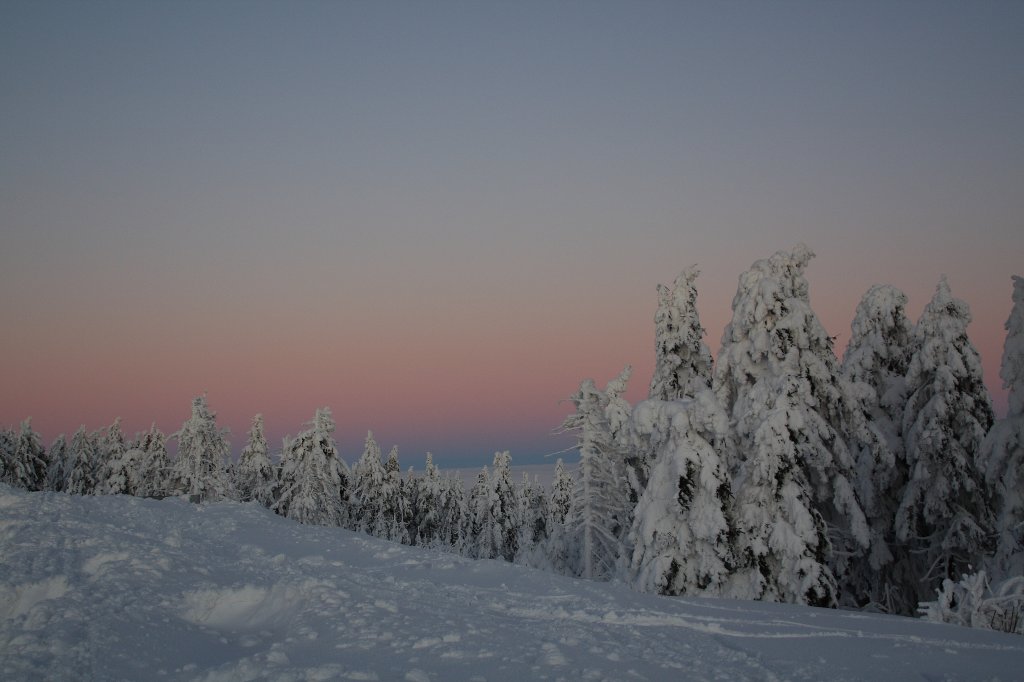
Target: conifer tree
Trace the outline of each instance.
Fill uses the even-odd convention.
[[[451,473],[443,479],[443,492],[437,532],[437,546],[459,553],[463,552],[465,541],[465,491],[462,479]]]
[[[871,536],[853,486],[855,462],[845,439],[850,430],[864,425],[849,402],[847,383],[840,377],[830,338],[811,309],[804,271],[813,253],[801,244],[791,252],[781,252],[755,263],[741,278],[733,304],[733,317],[725,331],[715,373],[715,391],[730,416],[735,446],[742,459],[735,464],[735,516],[741,552],[739,576],[732,582],[739,596],[820,605],[835,605],[839,596],[830,563],[834,543],[847,555],[866,550]]]
[[[516,488],[511,478],[511,454],[507,451],[494,453],[492,475],[490,479],[491,487],[489,518],[490,522],[489,527],[494,536],[493,543],[497,551],[497,557],[510,562],[514,561],[518,550],[519,533],[523,523],[522,508]]]
[[[621,399],[632,369],[627,367],[620,376],[610,382],[604,391],[599,391],[591,379],[583,380],[579,390],[571,398],[577,410],[564,421],[563,428],[577,432],[577,447],[580,453],[579,475],[572,505],[572,517],[569,522],[569,536],[573,546],[572,553],[578,557],[574,564],[573,573],[588,579],[609,580],[621,574],[629,554],[626,543],[632,513],[623,444],[627,442],[628,414]]]
[[[57,492],[63,492],[66,485],[67,473],[67,444],[65,434],[60,434],[51,445],[48,452],[48,467],[44,489]]]
[[[16,437],[12,430],[5,428],[0,428],[0,482],[13,485],[14,456]]]
[[[550,511],[550,520],[552,524],[565,525],[570,513],[573,491],[575,485],[572,478],[566,470],[563,460],[559,458],[556,463],[552,484],[552,488],[548,506]]]
[[[276,472],[269,458],[268,447],[264,432],[264,422],[262,414],[256,414],[253,419],[246,444],[233,471],[234,487],[239,500],[243,502],[254,501],[268,508],[272,506],[275,500],[275,490],[277,485]]]
[[[1013,306],[1005,325],[1007,334],[1004,344],[1000,374],[1004,388],[1008,389],[1008,410],[1005,417],[995,422],[982,445],[979,467],[985,474],[988,489],[993,492],[993,501],[996,520],[997,544],[991,572],[997,579],[1014,575],[1024,575],[1024,278],[1014,275],[1012,296]]]
[[[966,303],[953,297],[944,276],[914,329],[914,349],[906,378],[908,399],[902,418],[902,432],[911,472],[896,518],[897,539],[907,543],[920,584],[919,602],[930,598],[945,578],[956,581],[989,550],[988,537],[995,519],[976,463],[982,441],[993,421],[990,399],[983,382],[980,359],[966,332],[971,317]]]
[[[850,434],[857,465],[857,490],[870,527],[871,541],[869,550],[854,557],[842,589],[852,605],[873,607],[892,613],[914,615],[917,609],[915,580],[907,571],[909,561],[903,545],[895,539],[895,517],[911,472],[901,436],[902,411],[906,401],[905,378],[911,355],[911,328],[905,312],[907,298],[900,290],[888,285],[874,285],[866,292],[858,306],[851,327],[851,336],[842,362],[842,373],[849,385],[851,403],[862,415],[866,429]]]
[[[162,431],[153,423],[149,431],[140,434],[137,440],[139,449],[144,453],[138,490],[136,495],[161,499],[170,494],[171,481],[173,470],[166,448],[166,438]]]
[[[518,563],[536,567],[546,566],[546,549],[549,521],[548,498],[544,487],[540,485],[535,477],[532,481],[524,471],[523,479],[517,491],[519,500],[522,520],[519,533],[517,554],[514,560]]]
[[[110,426],[96,434],[94,439],[97,445],[96,452],[96,493],[101,494],[111,494],[111,479],[118,475],[118,471],[122,464],[124,454],[128,448],[121,426],[121,418],[117,417]]]
[[[84,425],[77,430],[73,436],[67,452],[67,480],[64,491],[70,494],[84,495],[95,494],[96,490],[96,472],[97,446],[92,437],[85,429]]]
[[[410,542],[408,529],[409,505],[405,487],[402,480],[397,446],[393,446],[384,467],[384,476],[381,487],[381,517],[374,534],[378,537],[395,542],[406,544]]]
[[[687,594],[717,595],[722,593],[736,564],[731,516],[730,474],[719,453],[726,449],[728,418],[709,388],[684,401],[646,400],[635,407],[633,414],[634,430],[647,436],[655,454],[650,480],[639,501],[631,531],[633,549],[631,569],[632,583],[640,590],[672,595]]]
[[[45,485],[48,465],[45,451],[41,443],[40,435],[31,428],[31,417],[21,422],[21,427],[15,445],[12,461],[12,468],[9,480],[12,485],[31,491],[41,490]]]
[[[478,474],[477,480],[470,492],[466,506],[466,527],[464,549],[465,554],[471,558],[485,559],[496,558],[498,551],[494,539],[491,498],[492,490],[488,468],[484,466]]]
[[[347,467],[339,458],[333,436],[335,426],[329,408],[317,409],[315,417],[307,429],[293,439],[286,439],[281,465],[280,493],[273,508],[278,514],[305,524],[343,526],[347,520],[347,506],[343,501],[341,494],[348,477]]]
[[[425,472],[423,477],[417,481],[417,493],[414,506],[415,510],[415,518],[413,524],[416,529],[415,544],[419,546],[433,547],[438,545],[437,536],[439,531],[441,514],[443,503],[443,494],[442,481],[437,467],[433,462],[433,456],[429,451],[426,456]]]
[[[383,502],[382,497],[383,485],[386,474],[382,460],[381,448],[374,438],[372,432],[368,431],[365,441],[363,453],[353,468],[351,500],[352,514],[352,529],[372,535],[379,535],[383,526]]]
[[[197,497],[202,500],[218,500],[233,497],[227,466],[230,447],[226,438],[228,431],[217,427],[215,414],[208,409],[205,396],[199,396],[193,400],[191,417],[183,423],[181,430],[171,436],[178,440],[178,455],[174,473],[175,489],[181,494]]]
[[[700,323],[696,307],[697,292],[694,283],[699,272],[696,266],[691,266],[681,272],[671,288],[658,284],[659,307],[655,317],[655,368],[649,391],[649,398],[668,401],[691,397],[701,390],[711,387],[713,361],[710,351],[703,341],[704,330]]]

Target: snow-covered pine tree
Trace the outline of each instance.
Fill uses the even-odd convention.
[[[702,389],[688,399],[671,401],[652,399],[639,403],[633,410],[633,428],[653,446],[655,455],[650,480],[639,501],[631,530],[632,557],[631,582],[637,589],[671,595],[688,594],[718,595],[722,593],[736,562],[731,516],[731,480],[728,468],[718,453],[726,451],[729,419],[710,389]]]
[[[552,524],[565,525],[570,513],[573,491],[575,484],[572,477],[566,470],[563,460],[559,458],[556,463],[548,507],[550,511],[550,520]]]
[[[13,430],[6,428],[0,428],[0,482],[13,485],[12,477],[13,475],[13,462],[16,439]]]
[[[96,472],[97,446],[92,437],[86,430],[83,424],[74,434],[68,448],[67,455],[67,480],[63,491],[70,494],[87,495],[96,494]]]
[[[111,485],[110,480],[118,475],[117,470],[121,465],[124,454],[128,448],[121,426],[121,418],[117,417],[110,426],[94,435],[94,440],[97,444],[96,453],[96,466],[95,470],[96,482],[95,490],[97,494],[110,494]]]
[[[735,517],[741,552],[739,572],[732,584],[735,596],[820,605],[836,605],[838,594],[830,563],[833,545],[847,555],[866,550],[870,540],[868,527],[853,486],[855,467],[845,434],[864,423],[850,404],[846,382],[841,378],[831,340],[811,308],[804,271],[813,253],[801,243],[791,252],[782,251],[756,262],[742,275],[733,302],[733,316],[724,333],[715,373],[715,391],[731,418],[735,447],[741,458],[734,466]]]
[[[467,557],[488,559],[497,557],[499,549],[494,543],[495,534],[491,514],[491,498],[493,489],[488,469],[485,465],[478,474],[477,480],[470,491],[466,505],[466,512],[464,538],[464,552]]]
[[[632,370],[627,366],[621,374],[610,382],[604,391],[600,391],[590,379],[583,380],[579,389],[571,398],[577,411],[563,422],[563,429],[577,432],[577,447],[580,453],[580,463],[569,523],[569,542],[579,553],[573,562],[573,573],[587,579],[608,580],[622,575],[629,556],[626,540],[631,520],[630,488],[627,478],[623,443],[628,440],[624,432],[628,427],[628,412],[621,407],[624,402],[621,398]]]
[[[66,484],[67,476],[67,443],[65,434],[60,434],[51,445],[48,451],[48,467],[46,475],[46,482],[43,489],[58,492],[63,492]]]
[[[21,422],[20,431],[16,440],[11,465],[12,470],[8,480],[12,485],[31,491],[42,490],[45,486],[48,467],[46,453],[42,445],[40,437],[31,427],[31,417]]]
[[[196,497],[202,501],[210,500],[231,499],[233,495],[227,464],[229,455],[228,430],[216,427],[216,414],[209,410],[205,396],[200,396],[193,399],[191,416],[183,424],[181,430],[171,436],[178,440],[178,455],[174,470],[175,488],[178,493]]]
[[[376,536],[383,524],[383,502],[382,498],[383,484],[386,474],[382,460],[381,448],[374,438],[373,433],[368,431],[365,441],[363,453],[353,468],[350,500],[352,529]]]
[[[525,471],[517,492],[520,504],[522,521],[519,534],[517,555],[515,562],[539,568],[547,566],[546,555],[546,546],[548,535],[548,498],[546,489],[535,478],[531,479]]]
[[[919,582],[918,602],[932,598],[944,579],[958,580],[988,552],[994,517],[977,463],[980,445],[994,419],[990,399],[982,379],[981,359],[966,333],[971,317],[966,303],[953,297],[944,276],[914,329],[914,349],[906,378],[908,398],[902,420],[902,432],[911,472],[896,518],[897,539],[907,544]]]
[[[374,533],[377,537],[403,544],[409,544],[408,518],[409,514],[409,501],[406,495],[407,491],[401,476],[398,447],[393,445],[384,468],[384,476],[381,487],[381,517]]]
[[[993,424],[982,446],[979,466],[984,471],[989,490],[994,493],[994,510],[996,514],[997,545],[990,570],[996,580],[1014,575],[1024,575],[1024,278],[1014,275],[1012,296],[1013,306],[1005,325],[1007,335],[1004,344],[1000,374],[1004,387],[1009,390],[1007,415]]]
[[[703,341],[704,330],[700,322],[696,307],[697,292],[694,283],[700,271],[695,265],[682,271],[676,279],[671,288],[658,284],[659,305],[655,318],[655,368],[649,391],[649,398],[668,401],[692,397],[701,390],[711,388],[713,360],[709,349]]]
[[[440,520],[443,503],[443,492],[442,481],[437,467],[433,462],[432,453],[428,452],[426,456],[425,472],[423,477],[417,481],[418,493],[416,497],[414,525],[416,529],[415,544],[419,546],[434,547],[438,544],[437,537],[440,525]]]
[[[909,565],[904,546],[895,539],[895,517],[910,471],[900,432],[903,408],[906,403],[905,378],[911,355],[911,328],[905,312],[907,299],[903,292],[889,285],[874,285],[865,294],[858,305],[851,327],[851,336],[842,362],[842,373],[850,388],[851,403],[862,415],[866,429],[851,433],[851,446],[855,451],[857,467],[857,490],[870,527],[871,543],[869,550],[854,557],[842,588],[850,603],[905,615],[914,615],[917,607],[915,579],[906,572]]]
[[[318,409],[308,429],[300,433],[293,439],[286,438],[282,456],[279,495],[272,509],[278,514],[301,523],[331,526],[343,526],[347,519],[347,506],[341,496],[344,483],[348,478],[347,468],[340,458],[332,435],[336,427],[328,407]]]
[[[495,452],[490,482],[492,487],[490,501],[491,528],[494,535],[494,545],[497,549],[497,557],[513,562],[518,551],[519,532],[523,523],[522,510],[518,493],[511,477],[511,454],[507,451]]]
[[[448,474],[443,481],[443,491],[441,508],[436,536],[437,540],[436,546],[458,553],[463,553],[466,526],[465,495],[464,484],[461,478],[453,474]]]
[[[275,500],[275,492],[277,485],[276,470],[269,458],[268,447],[264,432],[264,422],[262,414],[256,414],[253,419],[246,444],[233,471],[234,486],[238,499],[243,502],[254,501],[268,508],[272,506]]]
[[[139,482],[139,487],[136,494],[140,496],[161,499],[169,495],[170,481],[173,470],[166,448],[166,438],[163,432],[153,422],[149,431],[142,433],[137,437],[138,447],[144,454]]]

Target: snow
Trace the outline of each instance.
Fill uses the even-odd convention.
[[[442,552],[402,546],[337,528],[300,525],[253,504],[226,502],[192,505],[180,499],[152,500],[121,496],[85,497],[0,488],[0,679],[340,680],[482,680],[677,679],[780,680],[1015,679],[1024,665],[1024,640],[1017,636],[904,618],[758,602],[666,597],[633,592],[622,584],[581,581],[497,561],[473,560]]]

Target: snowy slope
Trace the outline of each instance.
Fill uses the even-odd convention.
[[[582,582],[493,561],[474,561],[447,554],[400,546],[335,528],[300,526],[255,506],[230,503],[196,506],[181,501],[27,493],[0,485],[0,679],[401,680],[490,680],[871,679],[1019,679],[1024,673],[1024,641],[1020,637],[911,620],[751,602],[666,598],[632,592],[623,586]]]

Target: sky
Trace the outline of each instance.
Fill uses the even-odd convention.
[[[1024,272],[1024,3],[1016,2],[280,2],[64,2],[0,0],[0,425],[14,426],[28,415],[46,442],[81,425],[99,429],[120,415],[129,434],[155,423],[167,433],[180,429],[194,396],[204,394],[240,450],[253,414],[263,413],[272,445],[299,431],[321,405],[333,409],[342,457],[353,463],[370,428],[386,448],[398,444],[404,466],[420,467],[428,450],[442,466],[481,465],[508,448],[515,463],[536,463],[573,442],[551,433],[573,408],[566,400],[586,377],[603,384],[632,364],[631,401],[645,398],[653,365],[655,287],[693,263],[700,267],[698,309],[716,354],[740,274],[754,261],[803,241],[818,255],[807,270],[812,305],[842,352],[858,299],[875,282],[904,289],[915,320],[943,274],[972,311],[971,337],[979,351],[998,414],[1007,404],[998,374],[1013,275]]]

